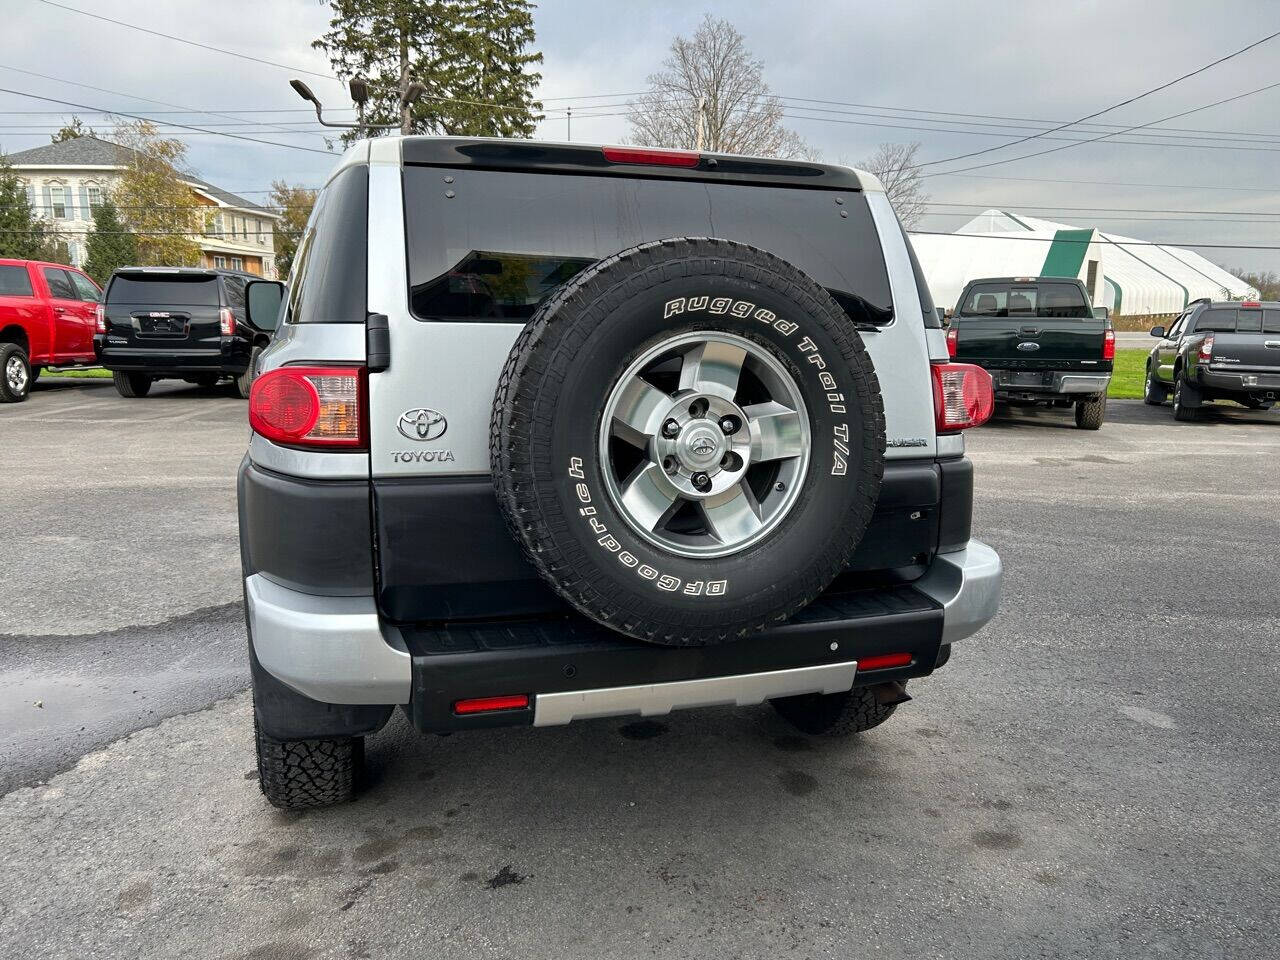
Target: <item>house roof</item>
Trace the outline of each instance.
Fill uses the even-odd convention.
[[[74,138],[7,155],[8,163],[14,168],[48,166],[115,167],[122,168],[128,164],[132,151],[127,147],[90,135]],[[272,216],[270,211],[251,201],[215,186],[193,175],[182,175],[183,181],[223,204]]]

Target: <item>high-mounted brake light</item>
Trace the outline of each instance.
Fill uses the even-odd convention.
[[[1199,345],[1198,354],[1198,359],[1200,362],[1207,363],[1211,362],[1214,343],[1214,333],[1209,333],[1204,338]]]
[[[95,308],[95,332],[105,334],[107,331],[105,315],[105,305],[102,303],[98,303]]]
[[[503,711],[528,708],[529,702],[529,696],[525,694],[459,700],[454,703],[454,713],[460,715],[468,715],[480,713]]]
[[[234,335],[236,328],[236,323],[234,315],[230,308],[226,307],[222,307],[219,312],[220,322],[220,330],[222,336],[230,336]]]
[[[871,670],[884,669],[904,666],[910,664],[913,658],[911,653],[906,652],[873,656],[861,659],[857,663],[857,668],[859,672]]]
[[[952,432],[981,425],[989,419],[994,409],[994,392],[992,378],[986,370],[975,365],[950,363],[946,364],[935,363],[931,365],[934,398],[936,430],[940,433]]]
[[[958,328],[953,323],[948,329],[946,333],[946,344],[949,357],[954,358],[957,356],[958,346]]]
[[[645,148],[607,146],[602,148],[603,156],[612,163],[654,165],[690,168],[697,166],[701,158],[698,152]]]
[[[1248,308],[1257,308],[1261,307],[1261,301],[1242,301],[1240,304],[1241,307]]]
[[[1114,360],[1116,344],[1115,334],[1113,329],[1109,328],[1104,331],[1104,337],[1102,355],[1102,359],[1107,360]]]
[[[293,446],[319,448],[361,448],[365,446],[367,434],[365,412],[367,397],[364,367],[320,367],[286,366],[261,375],[253,381],[249,401],[249,422],[252,430],[272,442]]]

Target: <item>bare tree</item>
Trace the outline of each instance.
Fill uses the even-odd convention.
[[[662,70],[647,77],[651,89],[636,100],[630,120],[632,143],[687,149],[700,146],[709,151],[784,158],[813,158],[814,152],[798,134],[783,125],[783,108],[762,77],[762,62],[751,56],[740,33],[727,21],[707,15],[691,38],[676,36]]]
[[[919,168],[915,159],[920,143],[915,142],[908,144],[883,143],[879,146],[874,154],[858,166],[876,175],[884,185],[887,195],[904,226],[910,228],[915,226],[924,214],[929,197],[924,191]]]

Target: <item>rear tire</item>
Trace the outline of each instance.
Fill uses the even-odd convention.
[[[1173,402],[1173,413],[1176,421],[1185,422],[1193,422],[1199,419],[1200,410],[1196,407],[1187,406],[1188,399],[1198,399],[1198,391],[1186,384],[1184,380],[1179,376],[1175,382]]]
[[[1074,418],[1077,428],[1088,430],[1100,430],[1105,418],[1106,404],[1106,395],[1104,394],[1086,400],[1078,401],[1075,406]]]
[[[1156,379],[1149,365],[1146,374],[1144,393],[1144,404],[1160,406],[1164,404],[1168,398],[1168,389]]]
[[[262,351],[261,346],[254,346],[251,352],[249,364],[245,371],[236,379],[237,393],[243,399],[249,399],[252,385],[255,375],[258,359]]]
[[[869,730],[885,722],[896,710],[898,702],[881,703],[874,688],[865,686],[834,694],[812,694],[776,699],[771,702],[776,712],[803,733],[824,736],[844,736]]]
[[[115,371],[112,375],[114,384],[120,396],[127,398],[138,398],[145,397],[150,391],[153,381],[149,375]]]
[[[0,347],[0,402],[21,402],[27,400],[34,378],[26,351],[17,343],[2,343]]]
[[[254,724],[260,789],[269,802],[278,809],[293,810],[312,809],[347,802],[354,797],[356,782],[363,764],[364,742],[362,737],[325,738],[291,741],[276,740],[261,731],[255,710]]]

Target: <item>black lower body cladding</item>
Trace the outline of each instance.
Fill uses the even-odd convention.
[[[829,294],[793,266],[757,249],[719,239],[675,239],[635,247],[582,272],[541,308],[514,346],[499,383],[491,430],[491,466],[499,502],[533,566],[561,596],[586,616],[633,637],[669,646],[729,641],[785,620],[820,593],[852,557],[875,509],[883,469],[884,415],[876,375],[860,339]],[[634,455],[629,468],[620,468],[614,454],[614,419]],[[786,440],[762,426],[765,408],[786,411]],[[658,493],[631,495],[642,479]],[[728,524],[719,519],[726,503],[736,513]]]

